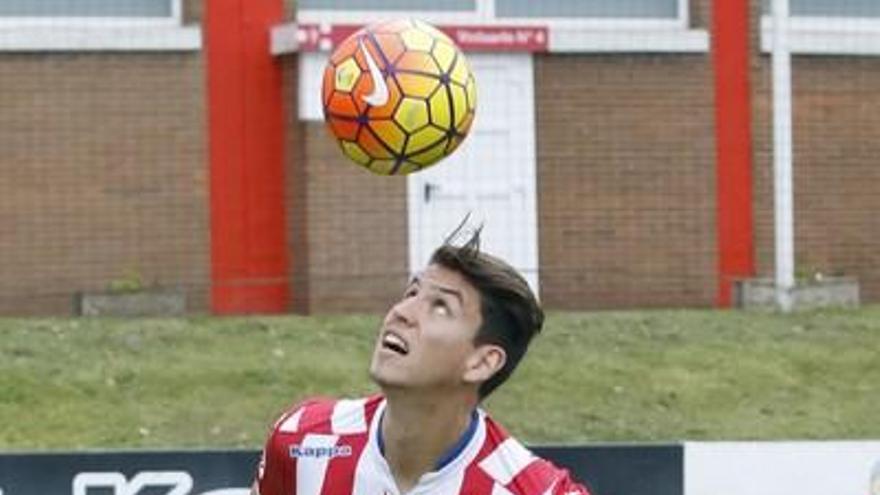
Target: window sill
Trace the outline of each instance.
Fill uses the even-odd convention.
[[[837,55],[880,55],[880,24],[876,21],[825,19],[800,19],[794,18],[789,23],[788,43],[791,54]],[[761,51],[768,54],[773,48],[773,40],[772,19],[766,16],[762,18]]]
[[[126,26],[55,26],[43,25],[41,26],[0,26],[0,52],[59,52],[82,51],[196,51],[202,48],[201,28],[197,26]]]
[[[709,33],[704,30],[679,28],[661,29],[598,30],[556,28],[549,31],[549,52],[607,53],[704,53],[709,51]]]

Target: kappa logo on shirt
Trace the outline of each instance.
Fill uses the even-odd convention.
[[[345,444],[328,447],[312,447],[296,444],[289,447],[289,453],[290,457],[301,458],[325,458],[348,457],[352,455],[352,450],[351,446]]]

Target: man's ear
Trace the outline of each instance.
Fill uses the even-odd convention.
[[[466,368],[463,376],[463,380],[468,383],[481,383],[486,381],[503,368],[506,362],[506,353],[502,347],[490,344],[485,344],[477,347],[468,358],[466,362]]]

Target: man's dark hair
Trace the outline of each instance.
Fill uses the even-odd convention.
[[[505,350],[507,359],[503,367],[479,387],[479,396],[482,400],[508,379],[525,354],[531,339],[541,330],[545,314],[525,279],[511,266],[501,259],[480,251],[480,239],[481,227],[474,230],[469,239],[458,247],[452,243],[458,236],[467,218],[431,256],[430,263],[458,272],[476,288],[480,294],[482,322],[475,338],[475,345],[491,344],[500,346]]]

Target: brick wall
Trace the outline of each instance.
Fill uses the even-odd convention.
[[[690,0],[689,3],[690,11],[689,9],[690,23],[691,27],[696,28],[707,29],[711,26],[712,4],[712,0]]]
[[[403,290],[408,274],[408,249],[406,197],[406,179],[402,177],[380,177],[358,167],[343,156],[321,123],[304,124],[304,149],[306,161],[302,171],[295,173],[295,180],[305,181],[307,222],[305,229],[308,262],[305,270],[308,287],[308,308],[315,312],[383,311]],[[288,234],[295,237],[304,233],[301,226]]]
[[[0,164],[5,170],[0,176],[0,314],[69,314],[76,291],[99,290],[132,271],[148,282],[187,288],[192,310],[207,311],[210,280],[210,246],[203,53],[109,54],[4,54],[0,54]],[[666,55],[537,55],[535,77],[542,296],[548,307],[578,309],[659,306],[710,306],[715,298],[716,278],[713,80],[710,54]],[[319,122],[301,123],[296,116],[297,58],[291,55],[280,59],[284,71],[287,124],[286,215],[291,268],[292,308],[300,312],[381,311],[398,295],[407,276],[407,218],[404,179],[376,177],[347,162]],[[798,272],[844,273],[860,277],[865,301],[880,301],[880,201],[873,191],[880,169],[874,165],[878,155],[880,61],[874,57],[796,57],[794,62],[796,243]],[[770,58],[758,52],[758,14],[753,19],[754,164],[757,268],[760,275],[773,274]],[[711,0],[696,0],[689,5],[692,26],[706,28],[711,22]],[[186,23],[198,23],[205,13],[203,0],[184,1]],[[293,17],[294,1],[285,0],[288,19]],[[761,0],[751,0],[757,14]]]
[[[880,100],[875,96],[880,88],[880,61],[875,57],[795,55],[792,60],[793,108],[795,266],[796,276],[807,276],[816,272],[856,276],[860,281],[862,302],[876,303],[880,299],[880,217],[875,212],[880,210],[880,197],[872,190],[880,177],[880,171],[876,165],[880,146],[876,137],[880,131]],[[752,0],[753,117],[754,169],[755,244],[758,275],[773,278],[775,269],[773,193],[772,72],[770,54],[760,53],[760,0]]]
[[[541,272],[543,298],[550,308],[569,308],[710,305],[714,299],[715,282],[713,125],[711,74],[707,56],[608,56],[542,56],[536,60],[536,74]],[[375,310],[384,307],[398,292],[405,276],[407,255],[405,182],[373,177],[346,163],[319,123],[305,124],[306,185],[307,225],[307,262],[300,269],[307,273],[309,311]]]
[[[876,192],[876,185],[880,183],[880,169],[877,165],[880,154],[880,101],[877,97],[880,86],[880,61],[874,57],[841,57],[795,56],[793,60],[793,101],[795,264],[796,275],[803,276],[819,271],[825,274],[843,274],[856,276],[860,282],[863,301],[876,302],[880,299],[880,198]],[[758,70],[755,87],[755,180],[756,250],[759,274],[768,277],[774,276],[773,197],[771,69],[769,56],[756,54]]]
[[[292,310],[299,312],[382,312],[402,293],[408,274],[408,249],[406,197],[406,179],[401,177],[379,177],[359,168],[343,156],[321,122],[301,122],[297,114],[297,56],[284,56],[284,64],[287,129],[287,219],[291,266]],[[286,17],[293,19],[295,1],[285,0]]]
[[[308,222],[308,194],[306,176],[306,155],[303,142],[305,127],[298,117],[298,109],[297,100],[299,77],[297,70],[298,64],[298,55],[286,55],[278,60],[282,65],[285,126],[285,206],[286,234],[289,265],[290,309],[299,313],[309,313],[308,260],[308,244],[306,235]]]
[[[69,314],[75,291],[99,290],[130,272],[139,274],[145,282],[186,288],[191,308],[205,311],[208,279],[208,224],[204,116],[203,68],[201,56],[193,54],[0,54],[0,110],[0,237],[0,314]]]
[[[183,20],[184,24],[199,23],[204,17],[204,11],[205,7],[204,0],[183,0],[182,6],[183,10]]]
[[[715,288],[714,221],[714,156],[712,128],[712,82],[708,56],[676,56],[656,57],[614,56],[541,56],[536,61],[536,74],[541,272],[543,297],[548,306],[563,308],[708,305],[713,301]],[[367,176],[345,163],[319,124],[308,124],[304,132],[307,174],[308,214],[306,276],[310,293],[308,307],[311,311],[377,309],[395,296],[407,264],[405,186]],[[708,0],[692,3],[692,24],[703,27],[708,21]],[[381,244],[361,246],[345,231]],[[354,201],[339,201],[342,192],[365,193]],[[379,223],[374,216],[378,201],[387,203],[377,209],[386,212]],[[378,250],[363,254],[363,248]]]
[[[715,287],[715,228],[712,84],[708,55],[583,55],[571,56],[554,55],[537,57],[536,70],[539,222],[542,292],[546,305],[556,308],[605,308],[651,306],[703,306],[712,304]]]

